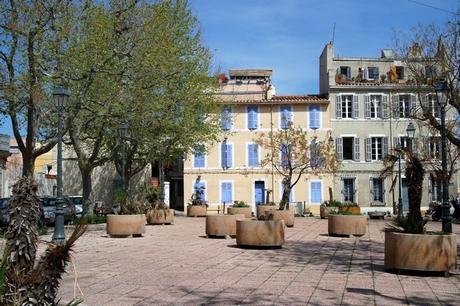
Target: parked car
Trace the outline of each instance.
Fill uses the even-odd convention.
[[[78,218],[82,217],[83,213],[83,197],[81,196],[69,196],[69,198],[75,206],[76,214],[76,215]]]
[[[46,224],[54,224],[55,220],[56,204],[56,197],[45,196],[40,198],[43,206],[44,215],[44,219]],[[64,209],[64,223],[73,223],[76,218],[76,211],[75,206],[70,199],[70,198],[65,196],[63,205]]]

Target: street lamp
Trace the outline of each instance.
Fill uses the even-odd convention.
[[[60,86],[54,88],[53,93],[53,99],[58,112],[58,119],[57,140],[58,144],[57,155],[57,197],[56,201],[55,222],[54,232],[53,234],[52,241],[57,244],[61,244],[65,242],[64,221],[63,195],[62,186],[62,114],[64,110],[65,106],[70,94],[66,88]]]
[[[402,146],[399,142],[396,146],[399,152],[398,157],[398,172],[399,186],[398,207],[398,216],[401,217],[403,216],[402,193],[402,189],[401,166],[401,152]],[[406,130],[406,134],[409,140],[411,141],[406,143],[407,146],[411,145],[414,138],[416,129],[414,123],[410,122],[407,127]]]
[[[118,126],[118,134],[120,138],[121,142],[121,174],[123,189],[126,193],[127,189],[127,184],[125,174],[125,140],[127,135],[128,125],[127,123],[123,122],[121,122]]]
[[[442,226],[442,231],[446,233],[452,233],[452,217],[450,213],[450,206],[448,198],[448,186],[449,182],[448,178],[447,161],[446,133],[445,119],[446,115],[447,97],[443,97],[439,98],[438,91],[445,91],[448,89],[447,82],[443,81],[444,82],[439,82],[434,85],[436,93],[437,102],[440,108],[441,118],[441,128],[440,132],[441,136],[441,142],[442,164],[442,208],[441,212]]]

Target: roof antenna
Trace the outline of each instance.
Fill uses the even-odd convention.
[[[332,45],[334,45],[335,37],[335,29],[336,23],[334,23],[333,27],[332,42],[331,40]]]

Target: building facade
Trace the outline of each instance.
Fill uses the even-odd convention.
[[[268,201],[280,202],[282,194],[282,179],[269,165],[261,166],[261,161],[267,153],[266,149],[259,146],[253,141],[263,133],[267,134],[272,131],[282,130],[287,127],[289,121],[296,127],[302,127],[312,138],[316,137],[321,140],[330,136],[329,101],[318,96],[276,96],[273,86],[269,86],[272,70],[248,70],[230,70],[229,77],[221,77],[221,90],[217,95],[222,105],[221,127],[223,132],[219,142],[207,146],[206,153],[196,152],[187,157],[184,164],[184,196],[186,201],[192,197],[198,176],[199,182],[204,188],[204,197],[208,204],[210,210],[216,210],[224,204],[230,205],[235,201],[243,201],[249,204],[255,212],[256,204]],[[313,176],[306,173],[292,190],[290,202],[299,203],[314,212],[319,211],[319,206],[325,199],[332,182],[332,175]],[[271,198],[266,199],[268,189]]]
[[[379,177],[383,167],[383,159],[399,145],[431,159],[430,162],[439,164],[441,156],[440,135],[419,121],[414,120],[415,115],[422,110],[422,103],[437,118],[441,117],[435,94],[429,90],[430,86],[426,86],[426,90],[415,84],[410,72],[405,63],[398,60],[392,50],[382,50],[380,58],[335,57],[332,43],[327,43],[320,57],[320,93],[328,97],[333,105],[330,109],[330,123],[338,157],[342,162],[342,166],[334,179],[334,197],[342,201],[359,203],[364,212],[379,210],[394,212],[400,194],[398,181],[392,188],[393,181],[399,173],[396,167],[393,175],[385,178]],[[427,166],[423,190],[422,207],[427,207],[431,201],[441,202],[441,183]],[[408,210],[407,184],[404,173],[404,162],[402,162],[401,196],[404,210]],[[415,138],[408,137],[406,130],[411,121],[416,127]],[[449,194],[457,195],[457,178],[451,180]],[[456,115],[453,110],[447,110],[447,120],[456,120]]]

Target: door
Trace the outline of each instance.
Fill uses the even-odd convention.
[[[406,178],[402,178],[402,197],[401,195],[402,201],[403,211],[405,215],[407,213],[409,209],[408,196],[408,187],[407,180]]]
[[[255,200],[254,200],[256,205],[265,203],[265,198],[264,194],[265,186],[264,188],[265,182],[263,181],[256,181],[254,186],[255,194]]]

